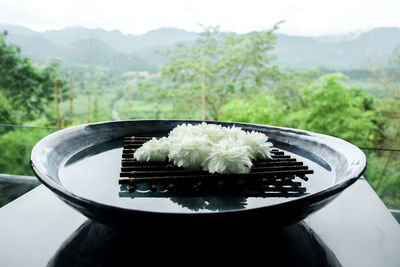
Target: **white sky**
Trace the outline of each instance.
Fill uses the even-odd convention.
[[[400,27],[400,0],[277,0],[273,1],[261,0],[161,0],[58,0],[0,0],[0,24],[14,24],[27,26],[32,29],[41,31],[79,25],[91,28],[102,28],[108,30],[119,30],[126,34],[142,34],[148,31],[164,27],[174,27],[191,31],[198,31],[202,28],[198,24],[213,26],[219,25],[223,31],[231,31],[242,33],[254,30],[265,30],[271,28],[277,21],[286,20],[281,26],[280,32],[295,35],[318,35],[352,33],[368,30],[376,27],[391,26]]]

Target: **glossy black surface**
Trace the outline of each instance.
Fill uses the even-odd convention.
[[[139,229],[132,225],[131,231],[126,231],[110,228],[99,223],[89,220],[64,242],[47,266],[61,267],[78,266],[120,266],[129,265],[136,261],[147,257],[152,258],[152,263],[158,263],[175,262],[174,257],[183,259],[186,255],[191,255],[192,260],[198,263],[203,262],[213,263],[222,262],[226,264],[237,263],[238,259],[247,258],[246,264],[255,264],[262,260],[270,265],[281,266],[341,266],[334,254],[314,232],[304,223],[297,223],[279,230],[265,229],[255,229],[250,233],[244,233],[241,229],[229,230],[198,225],[192,228],[187,227],[183,229],[172,228],[166,229]],[[172,240],[174,245],[169,244]]]
[[[313,212],[323,207],[359,177],[365,169],[366,162],[364,154],[356,147],[342,140],[332,137],[298,130],[259,125],[234,123],[243,129],[261,131],[267,134],[275,147],[284,150],[309,165],[315,172],[303,186],[307,187],[306,195],[298,197],[277,197],[273,198],[251,197],[233,197],[229,198],[216,195],[208,198],[191,197],[177,198],[138,198],[119,195],[120,188],[117,183],[120,167],[122,139],[125,136],[164,136],[177,125],[188,121],[144,120],[146,121],[128,121],[101,123],[78,126],[60,131],[46,137],[34,147],[31,157],[32,168],[39,179],[66,202],[90,218],[111,225],[128,225],[133,220],[139,224],[145,225],[161,220],[166,224],[174,225],[178,222],[184,225],[200,222],[225,225],[229,222],[234,225],[253,224],[283,226],[303,219]],[[233,125],[230,123],[217,122],[225,126]],[[194,120],[189,123],[199,123]],[[268,214],[268,221],[264,218]]]
[[[303,221],[284,228],[273,230],[264,227],[250,229],[248,236],[242,227],[230,232],[222,230],[221,235],[215,225],[209,224],[196,228],[168,228],[159,220],[156,228],[152,226],[138,228],[133,222],[129,229],[117,229],[104,226],[85,217],[64,203],[45,187],[40,186],[0,209],[0,267],[31,266],[127,266],[138,265],[144,261],[148,263],[207,263],[244,263],[248,265],[262,264],[269,266],[337,266],[357,266],[370,267],[381,266],[390,267],[400,266],[398,247],[400,243],[400,226],[365,180],[361,178],[328,205]]]

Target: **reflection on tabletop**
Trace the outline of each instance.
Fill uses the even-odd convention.
[[[214,262],[220,260],[227,262],[235,261],[239,259],[245,259],[248,263],[261,261],[282,266],[341,266],[333,253],[305,223],[297,223],[282,229],[258,230],[247,229],[217,228],[209,226],[192,225],[177,229],[173,227],[164,228],[161,221],[158,228],[146,229],[138,229],[134,227],[123,230],[110,228],[94,221],[89,220],[67,239],[50,261],[48,266],[114,266],[131,265],[141,258],[152,263],[158,260],[164,262],[169,261],[173,262],[181,260],[184,255],[190,255],[193,261],[211,260]]]

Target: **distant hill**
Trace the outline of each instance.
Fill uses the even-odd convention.
[[[26,56],[33,58],[37,63],[43,63],[47,62],[53,58],[60,55],[64,53],[64,48],[49,40],[39,35],[26,35],[14,34],[10,32],[6,39],[6,42],[11,43],[18,45],[21,49],[21,53]]]
[[[137,70],[157,71],[156,67],[149,64],[141,58],[134,54],[118,52],[102,41],[95,39],[82,39],[71,43],[65,48],[64,53],[65,54],[60,56],[67,62],[73,62],[76,64],[100,66],[112,69],[115,72],[121,72],[131,70]]]
[[[349,40],[337,41],[325,41],[326,39],[322,39],[306,37],[292,36],[278,34],[277,38],[276,53],[278,58],[278,62],[284,66],[296,69],[302,69],[312,67],[321,67],[335,69],[344,69],[344,70],[361,68],[363,63],[367,61],[373,62],[380,65],[385,65],[389,57],[396,47],[400,45],[400,28],[379,28],[363,33],[356,37]]]
[[[53,30],[44,32],[39,35],[62,46],[67,46],[71,43],[83,39],[96,39],[101,41],[108,45],[117,51],[125,53],[131,53],[145,48],[154,46],[158,47],[163,46],[173,45],[179,42],[194,41],[199,34],[173,28],[163,28],[158,30],[150,31],[142,35],[125,35],[118,30],[108,31],[98,28],[92,29],[81,27],[69,27],[61,30]]]
[[[78,68],[87,69],[89,65],[99,67],[110,70],[112,72],[135,71],[148,70],[146,71],[154,72],[158,70],[156,66],[149,63],[135,53],[122,51],[117,44],[122,44],[122,42],[129,42],[129,38],[125,39],[123,34],[117,31],[109,32],[99,29],[89,29],[80,27],[68,28],[59,31],[35,32],[23,27],[19,26],[0,25],[0,31],[8,30],[8,34],[6,41],[17,45],[21,47],[21,53],[26,56],[32,57],[37,63],[45,63],[55,57],[60,58],[63,62],[62,66],[70,68]]]
[[[36,32],[24,27],[9,25],[0,25],[0,31],[7,29],[9,33],[7,42],[16,44],[21,47],[22,54],[32,57],[37,62],[45,62],[56,56],[68,64],[91,64],[136,71],[141,70],[155,71],[167,60],[154,51],[163,50],[173,46],[179,42],[191,45],[197,38],[199,33],[189,32],[174,28],[164,28],[146,33],[142,35],[126,35],[117,30],[111,31],[100,29],[92,29],[81,27],[70,27],[65,29],[42,32]],[[277,59],[276,63],[291,69],[304,69],[312,67],[345,70],[361,68],[363,63],[367,61],[382,65],[386,64],[389,56],[400,43],[400,28],[379,28],[355,35],[339,36],[304,37],[277,34],[277,42],[275,52]]]

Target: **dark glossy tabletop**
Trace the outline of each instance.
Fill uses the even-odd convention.
[[[233,262],[243,259],[251,266],[252,261],[278,264],[284,266],[400,266],[400,226],[365,180],[361,178],[347,189],[326,207],[310,216],[302,222],[280,229],[232,229],[228,232],[208,226],[195,229],[164,229],[162,221],[157,228],[125,229],[112,229],[88,219],[65,204],[53,193],[42,185],[29,192],[0,209],[0,266],[125,266],[136,265],[137,259],[141,258],[154,263],[157,259],[165,263],[169,261],[176,262],[188,254],[195,263],[210,259],[214,261]]]

